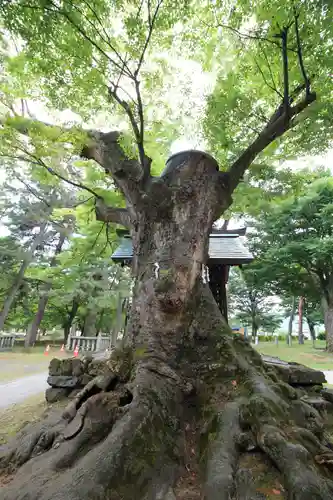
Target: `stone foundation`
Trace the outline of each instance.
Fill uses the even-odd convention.
[[[59,401],[65,398],[72,398],[85,386],[98,375],[105,375],[109,372],[112,373],[103,359],[96,359],[88,355],[81,358],[71,358],[62,360],[55,358],[52,359],[49,366],[49,374],[47,382],[50,386],[46,391],[45,396],[47,402],[52,403]]]

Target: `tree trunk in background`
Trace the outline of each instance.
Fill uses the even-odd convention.
[[[26,271],[33,259],[35,251],[40,244],[45,240],[46,236],[46,228],[47,224],[45,221],[40,227],[39,233],[35,237],[21,265],[20,269],[12,286],[8,292],[8,295],[4,303],[2,310],[0,314],[0,332],[3,331],[5,323],[16,295],[23,281],[24,276]]]
[[[100,335],[98,334],[100,333],[102,328],[102,324],[105,312],[105,309],[103,309],[100,313],[97,322],[96,331],[96,335]]]
[[[113,326],[112,330],[111,345],[116,347],[118,335],[120,331],[122,324],[123,301],[121,297],[121,296],[120,292],[118,295],[117,306],[116,315]]]
[[[311,337],[313,344],[313,348],[315,345],[316,336],[315,331],[315,326],[311,318],[307,317],[307,321]]]
[[[72,326],[66,323],[63,327],[63,343],[66,344],[70,333],[71,327]]]
[[[298,316],[299,320],[298,329],[298,343],[300,344],[304,344],[303,325],[303,308],[304,298],[300,296],[299,301]]]
[[[252,339],[255,340],[257,336],[258,328],[257,322],[256,319],[256,314],[254,313],[252,313],[252,321],[251,325],[252,331]]]
[[[295,296],[293,296],[292,299],[292,306],[289,321],[288,327],[287,344],[290,346],[292,346],[292,335],[294,318],[295,314],[296,302]]]
[[[96,329],[97,317],[97,313],[95,309],[91,308],[89,308],[84,319],[83,330],[82,335],[88,337],[96,336],[97,331]]]
[[[37,337],[38,329],[43,319],[49,296],[48,293],[52,287],[52,282],[50,282],[44,285],[42,294],[39,299],[38,308],[35,316],[31,324],[28,329],[25,340],[25,347],[32,346],[35,342]],[[54,254],[50,262],[50,268],[55,267],[57,259],[57,255],[61,252],[63,245],[66,239],[66,233],[61,231],[59,238]]]
[[[36,424],[13,444],[8,445],[0,456],[0,468],[4,470],[7,483],[1,490],[3,500],[204,500],[257,499],[274,495],[295,500],[327,500],[333,497],[333,486],[327,465],[331,455],[324,436],[321,416],[298,392],[280,380],[275,369],[265,367],[259,354],[239,336],[233,335],[221,314],[209,288],[202,280],[202,269],[208,258],[209,234],[213,223],[230,204],[225,177],[218,172],[216,162],[197,152],[178,157],[178,162],[163,175],[150,181],[132,229],[134,287],[127,347],[100,365],[92,364],[96,376],[69,404],[59,418]]]
[[[64,332],[64,344],[66,344],[72,325],[77,313],[79,306],[79,302],[78,302],[74,299],[72,303],[72,307],[62,325]]]
[[[88,337],[97,336],[98,324],[98,317],[99,311],[96,306],[96,298],[98,294],[98,283],[96,284],[91,291],[91,296],[92,302],[88,302],[86,315],[85,315],[83,324],[82,335]],[[94,273],[92,278],[94,282],[98,282],[100,282],[105,276],[98,271]]]
[[[329,352],[333,352],[333,300],[329,299],[329,301],[325,300],[323,310],[324,308],[324,320],[326,335],[326,341],[327,349]]]

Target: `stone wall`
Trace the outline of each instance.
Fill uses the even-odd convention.
[[[60,360],[56,358],[52,359],[49,366],[49,374],[47,382],[50,386],[46,391],[45,395],[47,402],[52,403],[68,397],[70,398],[75,396],[80,390],[98,375],[106,375],[111,372],[104,359],[95,359],[91,356],[87,355],[82,358],[72,358]]]
[[[50,386],[46,391],[46,402],[53,403],[65,398],[73,398],[90,382],[98,376],[113,376],[115,366],[104,358],[97,358],[89,354],[81,358],[72,358],[60,360],[55,358],[51,360],[49,367],[49,376],[47,381]],[[277,358],[266,356],[262,356],[263,360],[267,367],[269,374],[279,382],[282,391],[288,391],[289,397],[294,390],[296,394],[309,404],[318,409],[327,409],[328,406],[332,406],[333,412],[333,391],[329,389],[325,389],[323,385],[326,381],[324,373],[304,366],[296,363],[288,363]],[[117,374],[121,377],[121,373]]]

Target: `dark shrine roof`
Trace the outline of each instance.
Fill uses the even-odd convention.
[[[244,246],[238,234],[234,234],[230,232],[226,233],[214,233],[216,232],[210,234],[209,243],[209,260],[217,263],[221,263],[231,265],[240,265],[253,261],[253,256],[249,250]],[[116,262],[128,262],[132,260],[133,255],[132,242],[130,236],[123,231],[120,243],[111,258]]]

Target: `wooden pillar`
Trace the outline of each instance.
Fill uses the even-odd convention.
[[[226,284],[228,276],[229,267],[222,264],[214,263],[208,263],[209,273],[209,282],[210,288],[217,304],[220,310],[227,322],[228,322],[227,295],[226,294]]]
[[[221,305],[220,309],[227,323],[228,323],[228,305],[227,301],[226,284],[228,280],[228,270],[229,270],[228,266],[223,265],[225,266],[222,266],[221,281],[221,296],[220,301]]]

